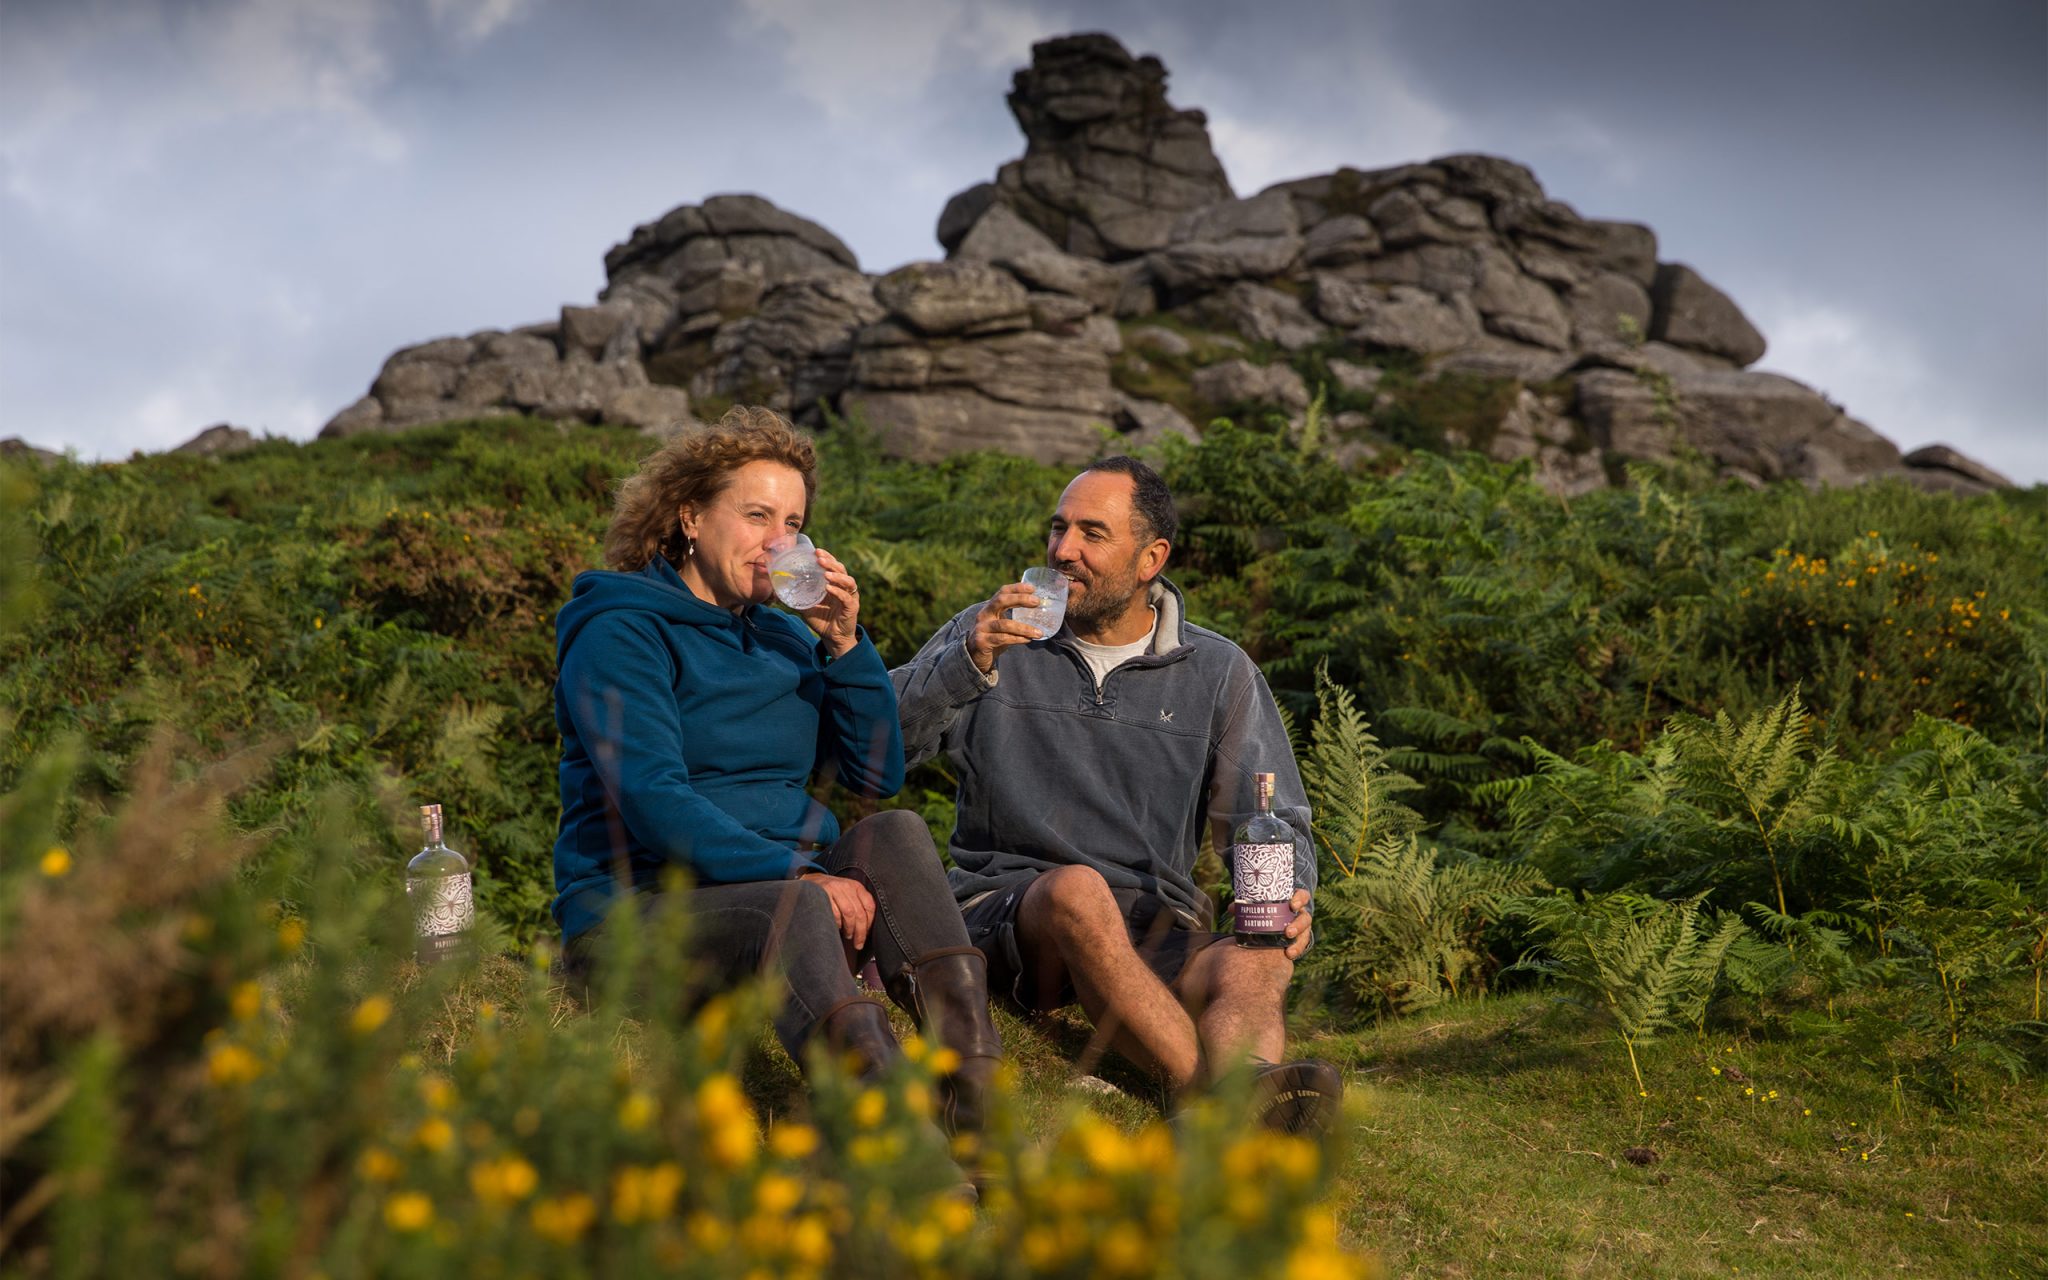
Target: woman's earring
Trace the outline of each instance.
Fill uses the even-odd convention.
[[[695,543],[694,538],[688,539],[688,545],[686,551],[686,558],[694,557]]]

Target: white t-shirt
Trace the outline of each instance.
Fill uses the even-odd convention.
[[[1080,652],[1091,672],[1097,693],[1101,692],[1102,682],[1108,673],[1127,660],[1148,653],[1155,637],[1157,622],[1157,607],[1152,610],[1154,629],[1136,641],[1124,645],[1106,646],[1084,641],[1070,632],[1066,633]],[[974,671],[981,679],[985,688],[994,688],[1000,679],[1000,668],[984,674],[975,666]],[[972,666],[972,650],[969,638],[963,638],[963,647],[968,651]]]
[[[1154,636],[1149,632],[1136,641],[1122,645],[1100,645],[1084,641],[1069,633],[1070,638],[1083,657],[1093,676],[1097,692],[1100,693],[1103,680],[1109,672],[1127,660],[1149,652]]]

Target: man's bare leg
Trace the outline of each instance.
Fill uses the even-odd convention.
[[[1091,868],[1071,865],[1043,873],[1034,880],[1019,909],[1017,925],[1021,950],[1039,964],[1034,976],[1043,999],[1051,999],[1070,981],[1100,1040],[1138,1065],[1159,1070],[1177,1095],[1201,1076],[1201,1054],[1194,1019],[1132,947],[1122,914],[1103,877]]]
[[[1279,1063],[1285,1054],[1285,998],[1294,965],[1279,948],[1246,948],[1223,942],[1208,946],[1192,957],[1176,985],[1176,994],[1195,1023],[1204,1060],[1211,1075],[1220,1075],[1249,1058]]]

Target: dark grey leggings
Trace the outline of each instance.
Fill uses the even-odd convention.
[[[969,945],[964,923],[924,821],[914,811],[894,810],[875,814],[850,826],[830,849],[815,855],[827,871],[862,882],[876,902],[876,915],[863,950],[850,960],[836,925],[827,893],[818,885],[795,879],[700,887],[687,891],[692,947],[702,963],[708,991],[725,988],[765,971],[779,971],[785,982],[785,1001],[774,1022],[779,1041],[797,1059],[820,1017],[838,1003],[859,993],[852,973],[872,958],[885,981],[916,959],[937,949]],[[571,967],[587,972],[602,926],[574,939],[567,952]],[[645,894],[640,906],[649,913],[661,902],[660,894]]]

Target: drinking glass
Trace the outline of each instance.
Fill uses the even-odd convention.
[[[1010,610],[1010,618],[1039,628],[1044,636],[1049,637],[1059,630],[1065,615],[1070,584],[1068,578],[1057,570],[1046,566],[1034,566],[1023,573],[1021,581],[1033,589],[1040,602],[1037,607],[1018,607]]]
[[[796,611],[814,607],[825,595],[825,578],[811,541],[806,535],[798,534],[768,544],[771,555],[769,566],[772,590],[782,603]]]

